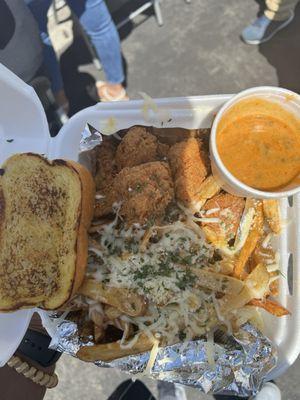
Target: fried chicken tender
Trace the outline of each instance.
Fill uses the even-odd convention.
[[[160,143],[159,141],[157,149],[157,153],[159,157],[159,159],[163,160],[167,160],[168,153],[170,148],[170,146],[164,143]]]
[[[114,159],[117,147],[113,141],[107,138],[103,141],[99,147],[97,157],[97,167],[95,179],[96,189],[101,192],[105,193],[107,189],[110,185],[113,179],[117,172],[116,164]]]
[[[103,215],[104,204],[111,203],[110,212],[114,203],[121,203],[119,214],[124,219],[127,224],[137,223],[144,224],[150,219],[154,221],[162,218],[164,214],[165,210],[169,203],[173,200],[174,196],[173,184],[169,167],[167,163],[163,162],[151,162],[137,166],[124,168],[114,179],[110,192],[104,200],[103,204],[96,202],[95,216],[99,217]],[[107,212],[107,208],[104,210]]]
[[[200,195],[199,190],[201,184],[209,173],[208,156],[201,150],[201,141],[194,138],[187,139],[188,140],[174,144],[170,149],[168,154],[168,158],[171,168],[175,185],[175,191],[178,201],[193,212],[198,212],[202,204],[202,199]]]
[[[170,145],[174,145],[176,143],[188,140],[190,138],[194,138],[197,134],[197,130],[195,129],[189,129],[174,127],[176,128],[162,128],[152,127],[151,133],[158,138],[158,140],[162,143]]]
[[[203,148],[208,151],[208,147],[210,134],[210,128],[192,129],[178,128],[180,127],[162,128],[152,127],[151,133],[158,138],[159,142],[170,145],[174,145],[176,143],[180,142],[185,141],[191,138],[196,138],[200,139],[203,144]]]
[[[158,160],[159,159],[158,150],[158,141],[156,137],[149,132],[150,128],[139,126],[132,126],[128,131],[119,145],[117,149],[115,158],[118,171],[120,171],[126,167],[131,167],[145,163]]]
[[[226,193],[222,193],[212,198],[206,202],[202,210],[206,212],[205,218],[217,218],[221,221],[217,223],[202,223],[203,229],[208,240],[214,243],[218,242],[224,244],[235,237],[237,232],[245,205],[245,199]]]

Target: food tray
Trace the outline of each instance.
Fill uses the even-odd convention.
[[[205,128],[210,127],[215,114],[225,101],[229,99],[232,95],[217,95],[163,99],[154,100],[158,107],[158,112],[150,112],[146,122],[143,110],[144,101],[136,101],[113,103],[100,103],[92,107],[87,108],[74,115],[64,126],[55,138],[50,138],[44,123],[41,107],[34,95],[27,86],[18,80],[21,94],[26,97],[26,104],[32,96],[33,108],[28,126],[18,118],[19,126],[6,126],[2,124],[5,114],[17,115],[7,107],[4,111],[0,109],[0,137],[1,147],[0,162],[15,152],[31,151],[44,153],[50,158],[65,158],[78,160],[79,144],[82,132],[87,122],[100,131],[107,125],[107,121],[113,119],[116,131],[137,124],[162,126],[166,127]],[[282,374],[296,359],[300,352],[300,195],[296,195],[291,199],[281,199],[281,209],[284,226],[281,234],[274,243],[280,254],[282,275],[279,280],[280,290],[279,302],[291,311],[291,316],[277,318],[261,310],[265,323],[266,333],[278,348],[279,352],[278,364],[267,379],[273,379]],[[25,310],[14,313],[8,314],[0,314],[0,365],[4,363],[16,349],[26,329],[32,310]],[[0,65],[0,92],[1,104],[10,103],[9,92],[3,99],[4,76],[11,79],[15,76],[4,69],[4,73]],[[15,98],[10,102],[13,111],[17,107],[21,97],[14,85],[12,95],[18,95],[18,102]],[[18,140],[27,134],[26,147],[24,140]],[[46,327],[51,335],[51,325]],[[15,139],[7,143],[6,139]],[[37,119],[33,118],[37,113]]]

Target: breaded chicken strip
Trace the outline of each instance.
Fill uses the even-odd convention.
[[[131,167],[145,163],[158,160],[159,159],[158,152],[158,142],[156,137],[149,132],[150,128],[139,126],[132,126],[128,131],[119,145],[116,152],[116,157],[115,159],[118,171],[119,171],[126,167]]]
[[[158,138],[158,140],[162,143],[170,145],[174,145],[176,143],[180,142],[185,141],[191,138],[195,138],[197,134],[197,130],[195,129],[188,129],[176,127],[174,128],[162,128],[152,127],[151,133]]]
[[[193,137],[188,140],[174,144],[170,149],[168,154],[168,158],[173,176],[176,196],[179,201],[193,212],[197,212],[202,204],[202,199],[199,192],[201,183],[203,182],[209,171],[208,161],[208,157],[201,149],[201,142]]]
[[[111,185],[113,179],[117,172],[115,161],[114,157],[115,157],[116,150],[117,146],[113,141],[108,138],[105,138],[99,147],[97,157],[96,175],[95,177],[96,189],[101,192],[106,192],[107,188]]]
[[[216,218],[220,221],[211,223],[202,223],[202,226],[207,238],[210,242],[224,244],[235,237],[238,229],[243,211],[245,206],[245,202],[244,198],[238,197],[227,193],[223,193],[212,198],[206,202],[203,208],[205,218]]]
[[[208,146],[210,134],[210,128],[192,129],[188,129],[176,127],[174,128],[162,128],[152,127],[151,131],[150,131],[153,135],[157,137],[160,142],[165,144],[172,145],[179,142],[185,141],[191,138],[196,138],[200,139],[204,146],[203,148],[208,151]]]
[[[104,200],[96,202],[95,216],[100,217],[104,215],[104,210],[107,214],[107,205],[110,204],[110,211],[111,213],[113,203],[119,203],[121,204],[119,213],[124,219],[127,224],[137,223],[144,224],[150,220],[153,221],[161,219],[164,215],[165,210],[169,203],[173,200],[174,196],[173,184],[169,167],[167,163],[163,162],[149,162],[141,165],[123,169],[115,178],[110,192]]]

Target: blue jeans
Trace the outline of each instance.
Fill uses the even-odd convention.
[[[122,83],[124,80],[124,73],[123,69],[119,36],[106,5],[104,0],[66,0],[71,9],[77,16],[84,29],[91,40],[100,59],[108,82],[113,84]],[[24,0],[30,9],[38,23],[42,41],[44,45],[44,61],[49,73],[50,78],[53,91],[57,92],[63,88],[63,83],[59,65],[47,29],[47,12],[53,0]]]

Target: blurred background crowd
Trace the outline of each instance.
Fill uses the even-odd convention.
[[[51,131],[54,135],[66,119],[81,109],[101,101],[124,101],[138,97],[141,90],[153,97],[162,97],[227,93],[234,93],[251,86],[266,85],[281,86],[300,93],[300,6],[296,0],[90,0],[0,0],[0,61],[25,81],[35,88],[46,110]],[[113,389],[113,384],[104,384],[105,380],[117,383],[124,379],[120,373],[107,372],[103,373],[90,366],[78,374],[79,385],[70,386],[67,382],[76,371],[79,361],[75,360],[67,361],[64,356],[58,366],[62,381],[58,388],[45,396],[47,400],[67,398],[82,399],[87,383],[90,391],[89,399],[105,398]],[[296,366],[280,381],[285,390],[285,400],[298,398]]]
[[[27,82],[33,85],[43,98],[47,84],[41,77],[46,78],[53,94],[56,105],[69,116],[81,109],[100,101],[114,101],[137,97],[140,90],[154,97],[236,92],[250,86],[261,85],[279,85],[296,91],[300,89],[299,77],[300,63],[299,40],[299,8],[296,0],[150,0],[22,0],[0,0],[0,61]]]

